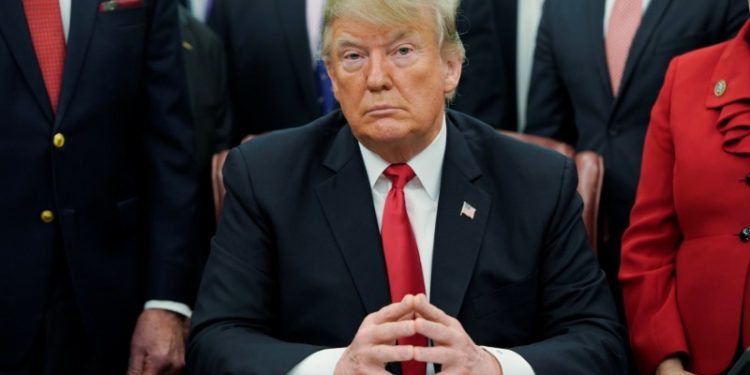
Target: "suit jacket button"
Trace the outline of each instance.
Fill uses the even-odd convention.
[[[54,213],[49,210],[45,210],[41,212],[40,217],[41,221],[47,224],[52,223],[54,220]]]
[[[620,132],[619,129],[615,128],[610,128],[608,132],[610,136],[615,136],[619,135]]]
[[[739,237],[740,235],[740,239],[742,242],[746,242],[750,241],[750,227],[744,227],[740,232]]]
[[[53,137],[53,144],[55,148],[61,149],[65,144],[65,138],[63,134],[61,133],[56,133]]]

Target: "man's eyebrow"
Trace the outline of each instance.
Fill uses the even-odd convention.
[[[338,38],[335,42],[335,46],[337,49],[349,47],[357,47],[361,46],[362,43],[354,39],[351,39],[345,36]]]

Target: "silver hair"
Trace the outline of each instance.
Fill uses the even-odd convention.
[[[332,52],[332,43],[331,26],[335,20],[345,17],[351,17],[375,24],[382,25],[400,25],[412,23],[426,9],[432,10],[435,14],[437,39],[443,56],[456,56],[463,62],[465,57],[465,51],[457,30],[456,22],[457,12],[460,0],[327,0],[324,13],[323,31],[320,55],[322,59],[327,61],[330,57]]]

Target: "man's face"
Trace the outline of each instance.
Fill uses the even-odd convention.
[[[425,12],[414,23],[395,27],[380,26],[353,19],[340,18],[331,24],[332,48],[327,67],[337,99],[355,137],[367,147],[390,162],[404,162],[429,145],[439,132],[445,105],[445,94],[456,89],[461,71],[461,62],[458,57],[442,58],[437,39],[434,17]]]

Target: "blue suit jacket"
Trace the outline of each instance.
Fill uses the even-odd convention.
[[[0,364],[16,362],[27,352],[41,325],[54,264],[68,266],[77,306],[90,341],[101,350],[120,350],[125,356],[136,318],[146,299],[163,299],[191,303],[194,261],[188,236],[194,221],[195,182],[192,169],[192,133],[182,65],[175,1],[148,0],[140,7],[100,13],[98,0],[74,0],[72,4],[70,28],[58,112],[53,114],[36,58],[20,0],[0,1],[0,152],[0,179],[3,185],[0,204]],[[40,220],[42,210],[51,210],[56,218],[48,225]],[[53,147],[52,138],[58,132],[66,138],[63,148]]]
[[[365,316],[390,303],[387,277],[371,192],[358,145],[340,112],[335,112],[303,127],[268,134],[231,151],[224,172],[227,194],[219,229],[215,238],[196,305],[188,357],[188,367],[195,374],[283,374],[308,355],[325,347],[347,347]],[[437,216],[431,286],[431,302],[459,320],[477,344],[514,349],[530,362],[537,374],[622,374],[625,348],[622,326],[618,323],[611,297],[590,249],[580,216],[581,201],[576,194],[576,174],[571,161],[555,153],[506,138],[484,123],[449,110],[446,149]],[[458,215],[465,200],[477,209],[473,220]]]

